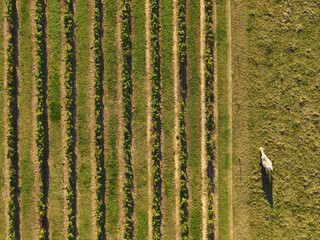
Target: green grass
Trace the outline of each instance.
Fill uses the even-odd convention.
[[[200,85],[201,87],[199,70],[200,56],[200,44],[199,40],[200,18],[200,2],[197,0],[190,0],[189,4],[189,24],[187,24],[187,41],[189,74],[188,89],[190,98],[187,104],[187,112],[188,116],[187,125],[189,142],[188,143],[188,161],[190,172],[189,176],[188,176],[191,188],[189,191],[191,198],[189,215],[190,223],[190,239],[201,239],[202,234],[201,229],[202,218],[201,189],[201,145],[201,109],[200,92],[201,94]]]
[[[229,239],[229,204],[228,181],[229,158],[228,149],[230,132],[228,124],[229,124],[228,105],[228,88],[227,65],[228,50],[227,29],[226,0],[221,0],[217,2],[217,21],[216,38],[218,43],[217,50],[218,96],[218,114],[219,112],[218,121],[218,165],[219,169],[218,178],[218,202],[219,220],[218,218],[219,236],[220,239]]]
[[[136,219],[135,226],[135,235],[137,239],[147,239],[148,233],[148,182],[147,159],[147,143],[146,139],[147,134],[146,130],[147,106],[146,77],[145,60],[146,52],[145,23],[145,1],[134,1],[133,5],[132,14],[134,27],[133,40],[133,72],[134,104],[135,108],[133,112],[133,126],[134,148],[133,163],[135,187],[134,191],[135,193],[135,215]]]
[[[118,199],[119,195],[118,191],[119,187],[118,179],[119,173],[117,150],[118,132],[118,105],[116,100],[117,98],[117,73],[115,70],[117,67],[117,54],[114,46],[115,42],[116,10],[117,10],[113,0],[107,0],[106,5],[106,11],[105,50],[105,65],[106,87],[105,89],[107,94],[106,99],[106,109],[108,112],[108,119],[106,131],[106,175],[108,176],[106,182],[107,188],[106,211],[106,220],[107,228],[106,226],[107,239],[116,239],[118,234],[119,210],[119,203]]]
[[[89,77],[88,66],[90,66],[89,57],[90,57],[89,32],[89,1],[83,2],[77,1],[76,7],[76,18],[77,26],[76,30],[77,62],[77,74],[76,78],[77,84],[77,90],[78,94],[77,99],[78,134],[78,143],[79,153],[77,167],[78,173],[78,181],[77,185],[78,189],[78,198],[77,209],[79,217],[78,226],[79,238],[84,239],[89,239],[93,238],[92,221],[92,213],[91,178],[91,171],[90,146],[90,134],[88,126],[89,124],[89,104],[94,104],[89,102],[88,101],[89,95],[88,88],[91,84]]]
[[[60,1],[58,0],[47,2],[48,16],[48,36],[47,40],[48,64],[48,85],[49,127],[49,158],[48,162],[49,166],[49,191],[48,198],[49,204],[48,208],[49,230],[49,237],[53,239],[61,239],[64,235],[64,191],[63,193],[64,179],[63,163],[62,150],[61,117],[60,104],[61,106],[60,98],[61,94],[60,85],[61,49],[61,31],[60,18],[61,14]]]
[[[163,204],[164,208],[163,217],[163,239],[173,239],[176,235],[175,212],[175,193],[174,174],[175,170],[174,163],[174,138],[172,129],[174,129],[174,85],[172,69],[172,44],[173,46],[172,36],[173,32],[172,23],[173,6],[172,1],[167,0],[163,0],[161,4],[161,8],[160,12],[162,41],[160,43],[162,54],[162,95],[163,109],[162,130],[164,138],[163,145],[163,173],[162,171],[163,179],[163,190],[162,188],[164,199]]]
[[[5,208],[7,203],[4,197],[0,198],[0,239],[5,239],[6,233],[6,217],[7,219]],[[5,142],[4,135],[4,118],[0,118],[0,143],[1,141],[0,148],[0,164],[1,166],[5,166],[5,161],[4,140]],[[2,116],[4,112],[4,77],[3,79],[4,71],[4,64],[1,64],[0,69],[0,111]],[[4,54],[3,43],[4,39],[3,32],[3,24],[4,20],[3,15],[3,8],[1,8],[0,13],[0,51],[1,55],[0,62],[4,62],[4,57],[3,52]],[[4,168],[2,168],[0,172],[0,193],[2,197],[4,192],[5,191],[4,184],[5,183]]]
[[[318,193],[319,189],[316,184],[319,171],[316,163],[320,153],[318,144],[319,128],[319,80],[317,58],[320,53],[317,39],[319,35],[320,28],[315,16],[319,16],[320,12],[318,1],[295,1],[288,7],[277,1],[248,1],[248,25],[247,29],[248,45],[248,93],[249,112],[248,127],[250,134],[248,146],[250,163],[250,173],[248,207],[249,211],[250,239],[262,238],[269,239],[318,239],[320,235],[319,228],[316,224],[316,212],[320,210]],[[258,148],[264,146],[266,155],[273,161],[274,169],[272,186],[262,179]],[[269,203],[272,197],[273,203]],[[267,226],[269,230],[265,232]]]
[[[34,79],[33,73],[32,71],[33,63],[31,35],[31,21],[34,21],[30,17],[30,1],[26,0],[21,1],[21,5],[19,20],[19,44],[20,70],[21,74],[18,83],[20,89],[18,102],[19,108],[19,145],[18,150],[20,154],[19,158],[20,164],[20,174],[21,178],[20,182],[21,198],[21,235],[26,239],[35,239],[36,237],[37,217],[38,215],[36,211],[36,200],[34,194],[34,183],[35,179],[34,170],[34,164],[31,155],[31,150],[33,146],[33,132],[32,103]]]

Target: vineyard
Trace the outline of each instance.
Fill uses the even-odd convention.
[[[316,61],[319,57],[320,5],[318,1],[216,0],[49,0],[0,0],[0,49],[1,53],[0,76],[0,141],[0,239],[182,239],[320,239],[320,177],[319,173],[320,141],[320,68]],[[261,164],[259,147],[263,147],[267,156],[272,160],[274,171],[268,173]]]

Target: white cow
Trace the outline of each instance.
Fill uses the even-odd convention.
[[[273,169],[271,160],[264,154],[264,150],[261,146],[259,149],[261,153],[261,159],[263,167],[268,171],[272,171]]]

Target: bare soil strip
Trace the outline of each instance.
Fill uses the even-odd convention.
[[[145,20],[146,34],[146,69],[147,79],[146,83],[147,93],[147,136],[148,152],[147,156],[148,174],[148,239],[152,239],[153,234],[152,233],[153,230],[152,225],[152,176],[151,148],[152,150],[151,141],[152,128],[151,126],[152,122],[151,121],[151,85],[150,81],[152,72],[151,65],[151,45],[150,22],[150,0],[145,0],[145,14],[146,22]]]
[[[40,190],[39,186],[41,179],[41,171],[37,157],[38,156],[37,152],[36,135],[36,130],[38,126],[37,121],[37,115],[36,117],[37,111],[37,90],[36,86],[37,84],[37,80],[35,77],[37,70],[37,66],[35,60],[36,55],[36,51],[35,34],[34,34],[37,27],[34,20],[35,14],[34,10],[35,8],[35,3],[34,1],[30,3],[30,19],[32,43],[32,57],[33,63],[32,72],[33,76],[32,95],[32,102],[31,106],[32,110],[32,142],[31,147],[30,156],[33,162],[33,165],[35,177],[33,189],[33,193],[35,196],[35,200],[39,200],[41,190]],[[40,230],[41,226],[41,222],[39,214],[36,215],[37,221],[36,228]]]
[[[231,0],[228,0],[226,5],[227,9],[227,24],[228,46],[228,64],[227,68],[228,80],[228,105],[229,123],[229,127],[230,133],[228,146],[229,164],[228,176],[229,206],[229,225],[230,239],[232,240],[233,238],[233,162],[232,164],[233,156],[233,118],[232,113],[233,115],[232,106],[232,97],[233,99],[232,90],[232,50],[231,46],[232,42],[231,23]]]
[[[215,61],[214,68],[214,79],[217,79],[214,83],[214,97],[215,95],[214,104],[214,109],[215,109],[214,113],[214,117],[216,133],[214,137],[215,142],[217,143],[218,141],[218,109],[219,111],[218,106],[217,100],[218,94],[218,85],[217,64],[217,41],[215,41],[214,44],[214,63]],[[216,149],[215,154],[216,152],[215,170],[215,177],[214,181],[215,185],[215,189],[216,194],[214,194],[214,202],[215,220],[216,218],[215,225],[215,235],[216,239],[219,239],[219,226],[218,219],[219,221],[218,196],[219,186],[217,178],[218,178],[219,171],[218,160],[219,156],[218,155],[218,144],[216,144]],[[217,10],[216,3],[215,0],[213,4],[214,10],[214,14],[213,18],[214,24],[214,32],[216,32],[217,26]]]
[[[205,37],[204,33],[205,29],[204,30],[205,24],[205,5],[204,0],[200,0],[200,66],[201,88],[201,164],[202,190],[202,194],[201,198],[202,204],[202,239],[205,240],[207,237],[207,223],[208,209],[208,205],[207,180],[206,182],[207,176],[206,171],[207,167],[206,154],[206,118],[205,113],[206,109],[205,96],[205,64],[204,60],[205,50]]]
[[[93,50],[94,42],[94,35],[93,37],[94,31],[93,32],[94,24],[94,14],[93,9],[95,0],[90,0],[89,5],[90,3],[89,12],[89,27],[90,49],[90,68],[89,72],[90,78],[90,86],[88,87],[89,93],[90,93],[88,97],[89,107],[90,112],[89,115],[89,121],[90,143],[90,149],[91,171],[91,184],[90,182],[91,190],[91,203],[92,207],[91,220],[93,234],[97,232],[97,225],[95,220],[96,218],[96,208],[97,210],[96,201],[96,171],[97,165],[95,159],[95,142],[94,135],[95,121],[94,98],[95,93],[94,88],[94,71],[95,67],[94,60],[94,48]]]
[[[63,139],[66,139],[66,118],[67,120],[66,114],[65,107],[66,90],[64,82],[65,80],[64,73],[66,64],[64,59],[65,57],[65,47],[66,41],[65,36],[64,21],[64,12],[65,6],[64,1],[61,1],[61,16],[60,20],[61,32],[61,59],[60,78],[61,84],[60,82],[61,102],[61,135],[63,140],[62,142],[63,154],[62,152],[63,157],[64,173],[63,190],[64,188],[64,226],[63,230],[64,236],[67,236],[67,214],[68,210],[67,209],[66,190],[68,178],[68,167],[66,163],[65,148],[66,150],[66,141]]]
[[[118,136],[117,147],[118,151],[117,152],[119,168],[119,182],[118,186],[119,197],[118,201],[119,207],[119,218],[118,227],[119,225],[118,239],[123,239],[124,231],[124,227],[125,215],[124,208],[123,204],[124,192],[122,187],[125,180],[124,158],[124,154],[122,145],[124,140],[123,132],[124,124],[123,116],[122,89],[122,74],[121,76],[122,68],[122,63],[123,59],[122,59],[121,36],[121,0],[116,0],[116,4],[117,8],[116,17],[117,24],[116,25],[116,34],[115,38],[116,38],[115,44],[117,56],[117,95],[118,117],[119,121],[118,128]]]
[[[177,8],[177,0],[173,0],[173,68],[174,90],[174,95],[175,99],[174,103],[175,107],[174,116],[175,114],[174,123],[175,121],[174,130],[174,145],[175,153],[174,157],[175,173],[174,177],[175,181],[176,197],[175,196],[176,202],[176,217],[175,215],[176,221],[176,240],[181,239],[180,218],[180,198],[179,194],[180,184],[180,178],[179,155],[179,148],[178,144],[179,140],[177,139],[179,135],[179,122],[178,118],[179,114],[179,80],[178,45],[178,24],[177,13],[178,15]]]

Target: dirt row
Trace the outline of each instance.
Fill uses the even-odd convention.
[[[203,226],[202,238],[203,240],[207,239],[207,225],[208,207],[207,178],[207,174],[206,141],[206,121],[205,112],[206,108],[205,93],[205,64],[204,60],[205,54],[205,37],[204,33],[205,29],[205,16],[206,18],[205,9],[205,4],[204,0],[200,0],[200,13],[201,11],[200,20],[200,65],[201,87],[201,167],[202,189],[202,228]]]
[[[228,87],[228,106],[229,128],[230,134],[228,144],[229,165],[228,174],[229,208],[229,235],[231,240],[233,240],[234,236],[233,227],[233,97],[232,74],[232,30],[231,23],[232,25],[231,18],[232,14],[231,13],[231,2],[232,1],[228,0],[226,4],[227,10],[227,24],[228,46],[228,61],[227,65]]]

